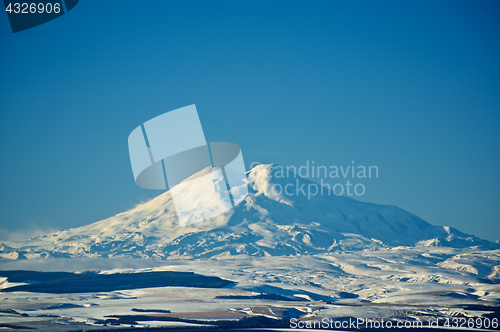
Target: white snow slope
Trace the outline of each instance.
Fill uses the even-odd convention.
[[[283,188],[289,183],[296,185],[296,181],[307,186],[310,181],[302,178],[284,178],[276,176],[277,165],[260,165],[248,172],[249,196],[232,210],[203,222],[185,227],[180,227],[172,198],[168,191],[150,201],[118,215],[83,227],[56,232],[14,244],[0,245],[0,257],[6,259],[27,259],[49,257],[124,257],[166,259],[217,258],[241,254],[256,256],[269,256],[329,252],[341,250],[357,250],[398,246],[444,246],[458,248],[476,246],[480,249],[499,249],[500,245],[468,235],[449,227],[431,225],[413,214],[394,206],[386,206],[361,202],[345,197],[325,194],[311,197],[304,195],[276,195],[271,188],[276,184]]]

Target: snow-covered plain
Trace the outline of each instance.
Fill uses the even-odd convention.
[[[79,322],[99,326],[103,326],[103,321],[126,315],[154,315],[180,318],[179,324],[198,322],[202,324],[223,320],[234,321],[245,317],[258,315],[272,318],[276,320],[282,319],[286,310],[303,319],[334,319],[349,317],[376,319],[402,317],[425,321],[437,317],[487,317],[498,310],[500,298],[500,286],[487,271],[466,270],[466,266],[474,266],[478,254],[500,266],[500,250],[478,251],[474,249],[461,249],[434,247],[396,247],[320,254],[265,257],[253,257],[242,255],[216,259],[151,261],[152,266],[145,268],[117,268],[99,273],[162,271],[192,271],[202,275],[215,276],[237,282],[235,286],[219,289],[176,287],[148,288],[95,293],[51,294],[20,292],[10,293],[0,292],[0,308],[15,310],[18,314],[0,312],[0,322],[8,323],[45,320],[52,322],[63,320],[68,323]],[[154,310],[170,310],[171,314],[139,313],[131,309]],[[145,326],[155,326],[163,324],[150,320],[136,323]],[[81,261],[81,266],[88,270],[93,259]],[[122,260],[114,262],[111,258],[109,267],[124,265]],[[261,294],[282,296],[279,298],[258,298]],[[129,260],[129,266],[140,265],[141,261]],[[72,264],[79,264],[77,257]],[[48,264],[57,260],[49,259]]]
[[[349,317],[378,319],[382,318],[424,320],[439,317],[481,317],[491,319],[500,314],[500,246],[448,227],[431,225],[414,215],[394,206],[382,206],[331,195],[314,196],[275,194],[273,187],[296,183],[297,179],[276,176],[276,165],[260,165],[248,173],[249,195],[235,209],[200,223],[180,228],[169,192],[114,217],[80,228],[61,231],[20,242],[5,243],[0,248],[0,270],[77,271],[99,271],[104,274],[121,272],[136,273],[151,271],[181,271],[219,277],[237,283],[224,288],[163,287],[119,290],[109,292],[54,294],[1,291],[14,285],[4,278],[0,279],[0,324],[43,324],[90,324],[96,326],[114,324],[145,326],[215,324],[240,321],[251,316],[282,322],[299,317],[303,320],[328,318],[337,319]],[[298,178],[298,182],[308,184],[308,180]],[[129,315],[142,316],[134,321]]]

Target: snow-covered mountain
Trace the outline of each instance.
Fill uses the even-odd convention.
[[[10,247],[6,245],[0,245],[0,257],[14,259],[50,257],[125,257],[164,259],[221,257],[242,254],[259,256],[299,254],[396,246],[447,246],[457,248],[475,246],[486,249],[498,249],[500,245],[465,234],[453,228],[442,226],[434,226],[414,215],[398,207],[366,203],[345,197],[325,194],[310,197],[294,191],[292,195],[274,193],[273,186],[284,188],[288,184],[311,184],[309,180],[298,177],[285,178],[276,175],[278,167],[274,165],[260,165],[248,172],[249,194],[244,201],[230,211],[200,223],[180,228],[171,194],[167,191],[150,201],[115,216],[83,227],[61,231],[37,237]]]

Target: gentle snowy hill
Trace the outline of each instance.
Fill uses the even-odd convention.
[[[11,259],[29,259],[43,257],[127,257],[163,259],[172,258],[207,258],[243,254],[259,256],[300,254],[397,246],[446,246],[458,248],[474,246],[484,249],[498,249],[500,245],[462,233],[453,228],[431,225],[413,214],[394,206],[385,206],[361,202],[345,197],[326,194],[309,197],[302,194],[297,195],[275,194],[272,187],[302,184],[308,185],[311,181],[297,177],[285,178],[276,175],[277,165],[260,165],[248,172],[249,194],[236,208],[206,221],[185,227],[180,227],[171,195],[167,192],[128,211],[84,227],[56,232],[43,236],[38,236],[17,245],[0,245],[0,257]]]

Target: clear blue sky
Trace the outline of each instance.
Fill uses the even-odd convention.
[[[360,200],[399,206],[436,225],[448,225],[490,240],[500,240],[500,2],[496,1],[244,1],[81,1],[71,12],[49,23],[13,35],[5,13],[0,14],[0,173],[0,240],[12,232],[30,233],[86,225],[111,216],[160,193],[139,188],[134,183],[128,154],[127,137],[136,126],[162,113],[196,103],[207,140],[236,142],[242,149],[247,166],[254,161],[300,166],[313,159],[317,165],[378,165],[380,178],[366,181],[366,193]]]

